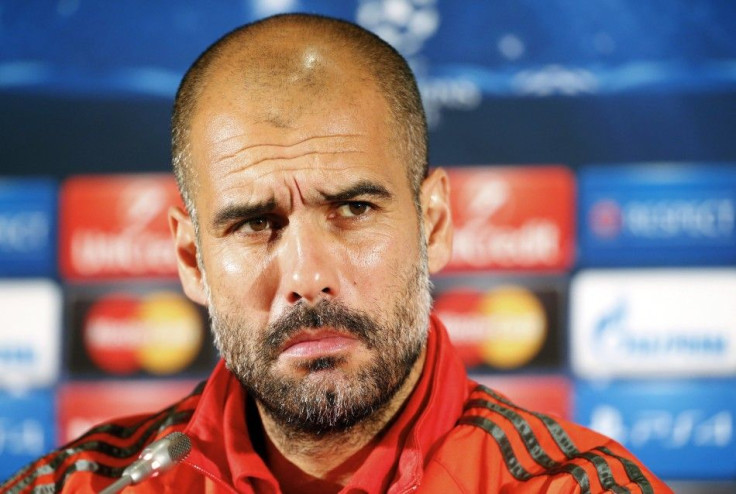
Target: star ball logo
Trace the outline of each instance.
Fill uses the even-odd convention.
[[[600,238],[611,239],[616,237],[621,233],[623,226],[623,216],[620,205],[615,201],[606,199],[596,202],[591,208],[589,214],[589,223],[592,231]]]
[[[467,366],[472,367],[485,364],[500,369],[513,369],[526,365],[536,357],[542,348],[547,337],[548,325],[544,307],[536,295],[526,288],[512,285],[504,285],[484,292],[473,289],[460,288],[451,290],[438,296],[435,304],[435,308],[440,318],[445,324],[455,347]]]
[[[421,50],[426,40],[435,34],[440,24],[440,17],[434,0],[362,0],[356,14],[357,22],[371,30],[406,56],[414,55]]]
[[[196,309],[180,295],[172,292],[158,292],[145,295],[118,293],[106,295],[93,304],[86,316],[83,328],[83,344],[90,359],[99,368],[111,374],[127,375],[142,371],[157,375],[167,375],[181,371],[193,362],[200,350],[204,339],[202,322]]]

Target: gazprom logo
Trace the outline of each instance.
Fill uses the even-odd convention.
[[[618,269],[580,271],[574,277],[571,284],[570,340],[572,369],[580,376],[588,377],[715,376],[736,376],[736,269],[728,268],[706,269]]]
[[[729,346],[729,341],[723,334],[705,327],[700,330],[671,328],[668,332],[654,331],[649,328],[633,328],[629,326],[628,309],[628,303],[625,298],[621,298],[607,311],[602,314],[595,325],[594,332],[595,350],[606,359],[614,358],[618,355],[625,354],[629,357],[666,357],[676,358],[680,356],[692,357],[713,356],[719,357],[725,355]]]
[[[0,365],[29,366],[34,364],[37,360],[37,356],[33,348],[28,345],[14,345],[12,346],[0,347]]]

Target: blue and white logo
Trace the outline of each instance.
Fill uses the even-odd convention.
[[[733,391],[736,387],[736,380],[714,380],[621,382],[609,385],[579,381],[575,383],[575,420],[622,443],[658,475],[667,478],[694,479],[732,479],[736,473],[736,439],[735,435],[736,401]]]
[[[435,0],[361,0],[356,15],[357,22],[367,27],[406,56],[412,56],[419,52],[425,41],[435,34],[440,24],[440,17]]]
[[[18,394],[0,390],[0,480],[4,480],[26,464],[48,452],[55,446],[56,430],[55,402],[53,392],[47,389],[26,392]]]
[[[736,165],[688,164],[615,165],[583,167],[580,171],[579,185],[580,263],[587,265],[615,266],[630,265],[707,265],[730,264],[736,261]]]
[[[611,307],[609,312],[603,313],[595,325],[594,332],[594,349],[601,359],[605,359],[610,355],[627,354],[645,359],[654,357],[670,355],[674,358],[699,356],[722,359],[725,355],[733,338],[721,331],[709,331],[707,325],[703,325],[703,331],[699,332],[673,326],[670,331],[664,333],[631,326],[629,312],[629,302],[626,298],[622,298]]]
[[[422,52],[427,42],[439,33],[443,17],[437,0],[360,0],[355,15],[356,22],[376,34],[394,47],[407,58],[416,76],[430,128],[434,127],[440,122],[442,109],[465,110],[474,110],[482,103],[482,89],[472,77],[464,71],[443,71],[442,66],[436,67],[422,56]]]
[[[574,277],[571,286],[570,339],[572,369],[577,375],[588,378],[670,376],[736,376],[736,269],[651,269],[647,270],[598,270],[582,271]]]
[[[5,281],[0,282],[0,312],[2,319],[3,328],[0,332],[0,389],[23,389],[33,387],[44,387],[53,385],[58,381],[61,357],[61,291],[55,283],[41,279],[27,279],[29,280]]]
[[[0,183],[0,275],[53,276],[56,271],[56,248],[57,186],[53,181],[36,179],[2,179]]]

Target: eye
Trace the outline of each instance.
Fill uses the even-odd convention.
[[[366,202],[356,201],[352,201],[340,205],[337,210],[338,215],[342,217],[355,217],[360,216],[364,214],[371,209],[371,205]]]
[[[247,220],[239,224],[235,229],[246,233],[253,232],[262,232],[274,228],[273,221],[267,217],[263,216],[262,217],[258,217]]]
[[[267,218],[258,218],[250,220],[245,224],[253,231],[262,231],[269,227],[270,222]]]

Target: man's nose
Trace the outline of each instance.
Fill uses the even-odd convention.
[[[311,223],[297,224],[293,221],[283,234],[279,255],[279,260],[282,276],[282,281],[281,291],[289,304],[294,304],[302,300],[311,304],[317,303],[322,299],[330,299],[338,296],[339,272],[338,266],[334,254],[334,246],[326,227]]]

